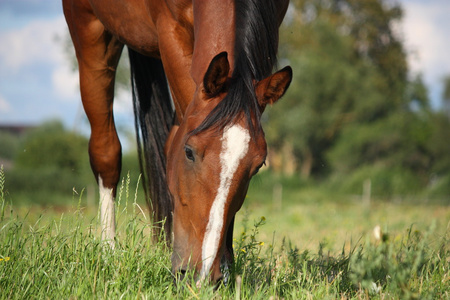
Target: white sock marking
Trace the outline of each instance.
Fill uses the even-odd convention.
[[[240,162],[247,152],[250,136],[247,130],[238,125],[234,125],[225,128],[222,139],[222,150],[220,156],[221,171],[220,176],[220,183],[217,194],[212,204],[202,246],[202,268],[200,272],[200,280],[203,281],[209,273],[218,251],[220,236],[223,228],[225,203],[227,199],[234,174],[238,167]]]
[[[115,228],[115,207],[113,193],[113,189],[107,188],[103,185],[103,180],[99,175],[99,179],[100,205],[100,212],[101,228],[102,230],[101,235],[103,241],[107,240],[112,249],[114,248]]]

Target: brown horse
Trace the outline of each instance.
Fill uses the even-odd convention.
[[[114,202],[121,166],[121,148],[114,124],[113,107],[115,72],[124,45],[128,45],[132,77],[134,107],[140,159],[155,223],[165,220],[165,232],[173,232],[172,268],[174,273],[194,269],[199,283],[206,279],[215,282],[222,277],[221,266],[232,261],[232,240],[234,217],[242,205],[251,178],[265,162],[267,149],[260,118],[267,104],[275,103],[288,87],[293,73],[289,66],[271,76],[275,64],[278,41],[278,28],[287,9],[288,0],[107,0],[63,0],[64,11],[74,45],[79,66],[81,98],[91,126],[89,149],[91,166],[100,187],[102,238],[114,246],[115,231]]]

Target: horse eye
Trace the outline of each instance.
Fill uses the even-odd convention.
[[[184,149],[185,151],[185,155],[187,159],[193,162],[195,161],[195,158],[193,150],[189,147],[187,146],[186,145]]]
[[[265,160],[261,165],[258,166],[254,174],[255,176],[257,174],[262,167],[266,165],[266,164]]]

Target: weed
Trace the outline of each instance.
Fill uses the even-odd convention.
[[[0,206],[0,221],[3,221],[4,217],[5,203],[5,196],[4,192],[5,184],[5,176],[3,166],[2,164],[0,167]]]

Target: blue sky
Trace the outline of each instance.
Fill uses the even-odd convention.
[[[61,119],[68,128],[73,128],[86,132],[88,127],[81,104],[79,93],[78,74],[72,70],[67,55],[63,50],[64,41],[68,36],[68,30],[63,16],[61,0],[0,0],[0,124],[38,124],[49,119]],[[131,103],[131,96],[119,94],[115,106],[117,122],[119,126],[128,126],[133,127],[133,117]]]
[[[67,29],[64,19],[60,0],[0,0],[0,124],[36,124],[48,119],[62,119],[68,128],[79,128],[87,126],[83,116],[78,89],[78,75],[72,71],[67,58],[64,54],[61,40],[67,36]],[[405,12],[404,21],[398,29],[404,38],[408,53],[409,61],[412,72],[421,73],[429,89],[433,107],[439,107],[442,88],[442,76],[450,74],[450,0],[400,0]],[[119,95],[115,105],[116,117],[119,126],[132,126],[133,120],[130,97],[124,93]]]

